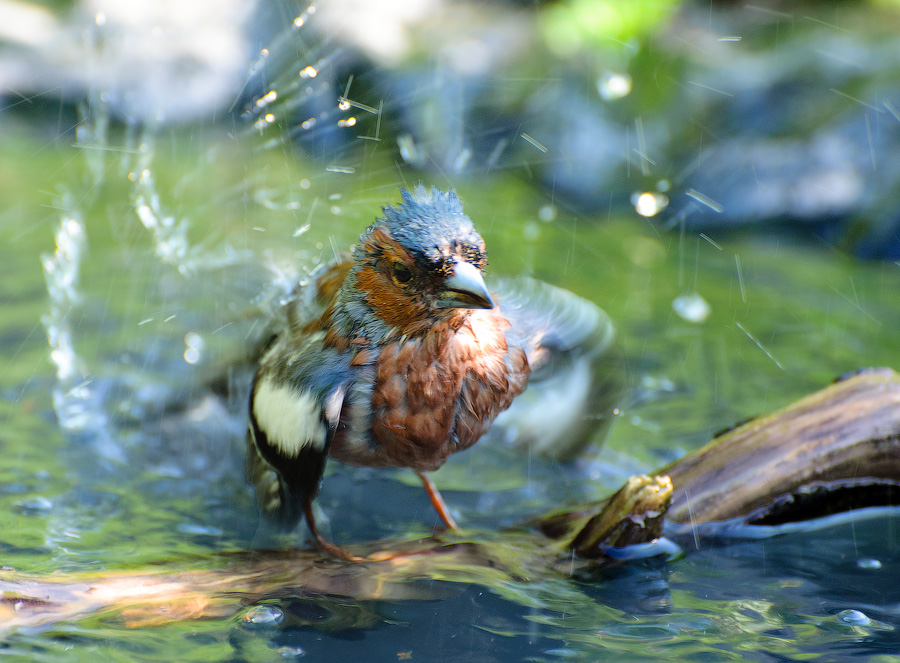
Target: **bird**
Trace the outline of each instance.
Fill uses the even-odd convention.
[[[298,285],[283,306],[281,318],[262,350],[251,388],[246,475],[255,488],[260,516],[283,530],[294,530],[303,519],[320,550],[336,558],[354,559],[320,533],[313,509],[328,458],[353,466],[409,468],[416,472],[442,522],[451,530],[458,528],[441,494],[427,473],[439,469],[451,455],[473,446],[532,381],[558,374],[553,368],[567,365],[582,394],[573,400],[589,409],[598,392],[607,391],[602,380],[585,387],[583,364],[604,355],[611,343],[612,326],[599,308],[567,291],[526,278],[489,289],[484,277],[488,261],[485,244],[454,190],[445,191],[419,183],[412,191],[400,188],[401,203],[382,207],[383,215],[366,229],[351,252],[314,272],[304,285]],[[575,437],[587,439],[598,424],[582,412],[565,413]]]

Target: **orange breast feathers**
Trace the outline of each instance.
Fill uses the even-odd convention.
[[[383,348],[376,364],[376,376],[372,399],[373,418],[372,431],[376,441],[393,464],[423,471],[438,469],[451,453],[471,446],[485,433],[495,417],[509,406],[513,399],[525,389],[530,369],[522,348],[508,348],[504,332],[510,323],[496,310],[472,311],[456,332],[449,323],[438,324],[427,336],[388,344]]]

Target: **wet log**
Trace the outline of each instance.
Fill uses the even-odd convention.
[[[775,413],[752,420],[714,439],[707,447],[649,476],[634,477],[606,501],[558,511],[519,529],[499,532],[456,532],[418,540],[381,541],[348,548],[365,560],[351,563],[336,561],[310,551],[256,551],[169,562],[149,570],[42,576],[23,574],[11,569],[0,570],[0,613],[7,628],[50,624],[102,613],[114,613],[128,626],[235,614],[241,607],[271,596],[324,595],[352,597],[357,600],[423,598],[414,579],[429,578],[492,586],[511,581],[541,580],[572,572],[572,553],[600,564],[610,550],[658,538],[664,517],[679,523],[700,523],[735,518],[806,517],[824,511],[870,505],[872,495],[891,496],[889,488],[900,485],[900,375],[888,369],[871,369],[842,380]],[[426,597],[435,598],[432,583]]]
[[[785,511],[802,500],[808,505],[810,515],[824,515],[831,510],[846,510],[866,505],[867,495],[873,492],[890,493],[877,490],[878,486],[891,488],[900,482],[900,376],[893,369],[867,369],[840,379],[830,386],[772,414],[756,418],[717,437],[703,449],[658,471],[670,477],[675,488],[667,518],[677,523],[703,523],[743,518],[752,523]],[[855,493],[860,501],[856,504],[851,496]]]

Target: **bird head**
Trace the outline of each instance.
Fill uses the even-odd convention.
[[[419,183],[412,193],[401,188],[402,203],[383,208],[384,217],[378,219],[362,234],[353,254],[354,265],[345,286],[353,291],[347,295],[360,302],[377,318],[402,334],[413,335],[442,319],[463,317],[469,309],[489,309],[495,306],[482,277],[487,260],[484,242],[463,210],[455,191],[443,192],[433,187],[429,190]]]

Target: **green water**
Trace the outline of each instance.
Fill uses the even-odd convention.
[[[244,142],[213,137],[177,137],[152,147],[153,191],[173,218],[186,220],[192,245],[204,260],[229,248],[249,252],[227,268],[203,263],[185,275],[156,256],[153,239],[135,214],[137,156],[110,152],[99,156],[71,147],[8,140],[0,150],[0,198],[5,202],[0,229],[0,367],[0,547],[3,564],[25,572],[106,572],[119,569],[205,567],[215,552],[246,548],[255,509],[238,470],[214,459],[241,444],[240,428],[205,441],[188,434],[185,446],[168,447],[164,415],[146,404],[199,395],[199,375],[241,352],[248,324],[241,318],[269,276],[261,265],[324,260],[351,243],[384,203],[397,202],[400,174],[387,154],[374,150],[356,174],[326,173],[284,151],[254,151]],[[44,627],[7,631],[0,654],[14,660],[276,660],[306,654],[312,660],[434,660],[735,660],[743,656],[801,658],[857,651],[872,654],[897,650],[889,587],[897,585],[897,520],[889,518],[821,533],[704,551],[658,569],[638,567],[597,576],[495,585],[491,576],[466,575],[405,602],[306,598],[282,604],[294,611],[281,629],[249,630],[240,624],[238,605],[231,616],[130,629],[114,610]],[[706,237],[663,230],[654,220],[576,216],[555,207],[518,172],[485,180],[453,182],[487,243],[493,275],[529,274],[573,291],[601,305],[616,321],[627,364],[631,395],[605,448],[590,453],[599,495],[632,471],[652,469],[703,444],[720,428],[782,406],[861,366],[900,366],[899,265],[890,263],[861,263],[828,249],[801,247],[773,239]],[[74,440],[60,432],[51,406],[54,372],[40,319],[49,307],[39,256],[51,252],[62,206],[82,215],[89,240],[79,288],[83,301],[68,314],[77,349],[95,385],[150,390],[159,395],[110,398],[119,409],[108,427],[122,458],[100,454],[90,440]],[[423,528],[423,510],[393,513],[389,495],[418,500],[392,475],[373,474],[367,483],[333,481],[364,496],[343,498],[334,487],[323,499],[332,512],[386,491],[372,518],[383,533]],[[449,493],[478,519],[478,488],[505,480],[501,462],[482,469],[470,493]],[[675,298],[698,293],[711,309],[705,322],[689,322],[672,310]],[[193,368],[182,360],[187,330],[204,335],[203,361]],[[835,617],[841,609],[857,607],[881,615],[867,627],[849,626]],[[879,558],[881,569],[861,571],[855,561]],[[334,525],[342,538],[352,534],[337,514]]]

